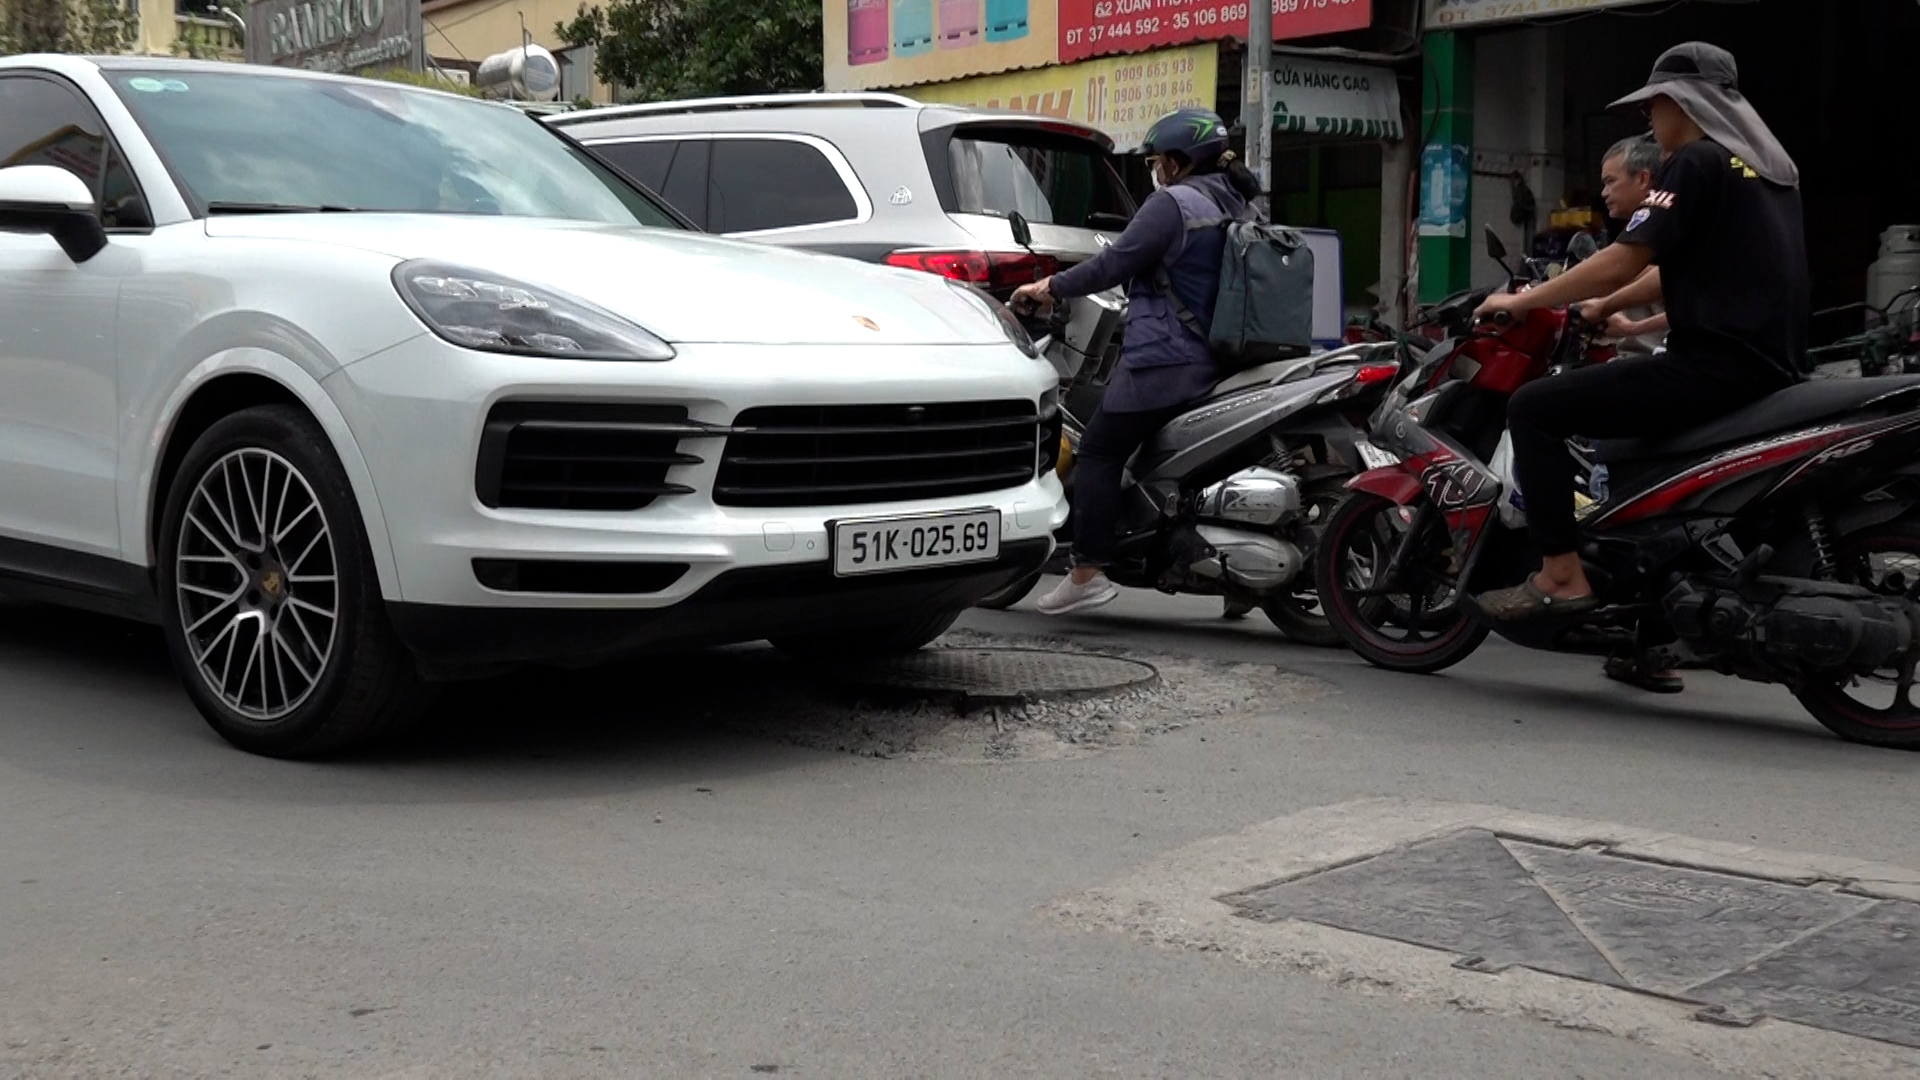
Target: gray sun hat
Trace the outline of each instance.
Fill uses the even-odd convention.
[[[1614,108],[1646,102],[1663,95],[1676,103],[1713,141],[1726,148],[1767,181],[1783,186],[1798,187],[1799,172],[1791,157],[1738,89],[1737,63],[1730,52],[1705,42],[1687,42],[1666,50],[1656,61],[1645,86],[1613,103]]]

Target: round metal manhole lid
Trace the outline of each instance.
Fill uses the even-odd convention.
[[[1159,680],[1158,672],[1148,664],[1106,656],[1037,650],[954,648],[925,650],[909,655],[837,667],[827,673],[836,681],[864,688],[938,697],[954,697],[980,704],[1057,700],[1113,694],[1151,686]]]

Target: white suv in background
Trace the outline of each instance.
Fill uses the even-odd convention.
[[[825,656],[918,649],[978,599],[1042,564],[1066,507],[1055,477],[1056,376],[1002,307],[937,277],[705,237],[555,131],[512,108],[394,85],[277,69],[175,61],[26,56],[0,59],[0,591],[158,621],[194,702],[222,737],[247,750],[290,757],[335,752],[387,733],[415,711],[431,681],[527,662],[587,663],[641,651],[765,639],[794,651]]]
[[[823,93],[735,97],[597,108],[549,115],[544,122],[567,133],[709,232],[919,270],[971,283],[1004,298],[1016,287],[1093,257],[1137,208],[1116,168],[1108,135],[1074,121],[996,110],[933,104],[882,93]],[[1017,211],[1032,225],[1033,250],[1019,248],[1008,222]]]

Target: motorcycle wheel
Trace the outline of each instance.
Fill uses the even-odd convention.
[[[1270,598],[1260,606],[1268,618],[1290,641],[1311,647],[1339,648],[1347,641],[1330,621],[1313,585],[1313,574],[1309,568],[1298,582],[1298,588],[1288,594]],[[1306,553],[1311,568],[1321,536],[1345,497],[1344,477],[1310,485],[1306,492],[1307,528],[1313,542]]]
[[[1920,750],[1920,703],[1916,703],[1914,686],[1901,686],[1898,672],[1886,671],[1867,676],[1807,684],[1795,696],[1817,721],[1844,740],[1882,748]],[[1835,549],[1840,581],[1887,595],[1920,601],[1920,526],[1896,522],[1873,527],[1845,538]]]
[[[1339,648],[1347,641],[1327,618],[1315,592],[1311,590],[1304,590],[1298,593],[1270,598],[1261,605],[1262,610],[1270,621],[1291,641],[1304,645],[1321,648]]]
[[[1013,607],[1031,594],[1041,581],[1042,572],[1037,571],[982,599],[974,604],[978,608],[993,610],[1003,610]]]
[[[1368,493],[1353,493],[1336,510],[1322,533],[1315,559],[1317,592],[1330,623],[1355,652],[1377,667],[1406,673],[1429,674],[1455,665],[1473,653],[1487,638],[1490,629],[1471,619],[1458,603],[1458,588],[1448,575],[1450,541],[1443,523],[1435,519],[1413,541],[1412,556],[1403,570],[1418,589],[1398,594],[1372,593],[1375,578],[1386,566],[1396,546],[1405,540],[1409,525],[1394,502]]]

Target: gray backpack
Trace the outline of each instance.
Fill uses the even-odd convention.
[[[1219,289],[1209,329],[1178,298],[1164,263],[1155,269],[1155,283],[1185,327],[1208,342],[1216,363],[1224,370],[1236,372],[1280,360],[1305,356],[1311,351],[1314,272],[1313,253],[1300,233],[1260,220],[1251,206],[1237,216],[1219,215],[1187,218],[1186,231],[1225,227],[1226,239],[1222,254]],[[1204,199],[1205,193],[1187,189]],[[1208,198],[1210,207],[1221,209]]]

